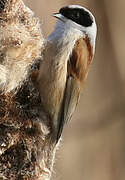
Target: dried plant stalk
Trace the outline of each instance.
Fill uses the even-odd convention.
[[[40,60],[41,56],[40,57],[43,46],[44,40],[40,29],[39,20],[35,18],[33,12],[27,8],[21,0],[0,0],[0,179],[19,180],[23,179],[28,180],[49,180],[51,176],[52,167],[56,149],[55,145],[51,141],[51,133],[49,117],[42,110],[40,97],[38,89],[35,82],[36,77],[38,73]]]

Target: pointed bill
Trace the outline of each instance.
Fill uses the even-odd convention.
[[[64,22],[63,18],[64,20],[64,16],[59,13],[54,13],[52,16]]]

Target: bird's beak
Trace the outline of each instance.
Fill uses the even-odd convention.
[[[59,13],[55,13],[51,16],[55,17],[60,20],[64,22],[63,17],[64,19],[63,15],[62,15]]]

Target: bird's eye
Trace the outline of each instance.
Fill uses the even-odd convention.
[[[80,17],[80,13],[76,11],[71,14],[71,15],[73,19],[79,19]]]

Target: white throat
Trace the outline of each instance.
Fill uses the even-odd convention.
[[[95,51],[96,32],[96,26],[95,22],[92,26],[93,27],[84,27],[72,21],[71,20],[64,17],[64,22],[60,20],[59,19],[54,30],[50,35],[48,38],[48,41],[55,43],[57,43],[57,48],[63,47],[64,48],[66,47],[70,55],[71,53],[76,41],[80,38],[85,38],[86,35],[88,35],[90,42],[93,47],[93,55]]]
[[[86,36],[79,30],[80,29],[74,28],[72,21],[68,20],[65,23],[59,20],[56,25],[55,29],[54,30],[50,35],[51,36],[49,36],[47,41],[51,42],[55,44],[56,42],[56,46],[60,53],[61,53],[60,49],[61,50],[62,48],[62,51],[66,51],[67,51],[68,55],[67,53],[68,56],[71,54],[74,47],[75,43],[79,38],[84,37]],[[63,53],[65,52],[62,52]]]

